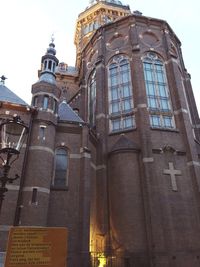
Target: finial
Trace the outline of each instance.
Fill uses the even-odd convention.
[[[55,39],[54,33],[52,33],[51,38],[51,43],[54,43]]]
[[[5,80],[8,79],[3,75],[0,77],[1,81],[0,79],[0,84],[4,84],[3,85],[5,84]]]
[[[50,39],[49,47],[47,49],[47,54],[57,55],[56,54],[56,53],[54,41],[55,40],[54,33],[51,35],[51,41]]]

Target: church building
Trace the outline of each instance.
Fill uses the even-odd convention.
[[[42,57],[38,80],[32,87],[32,102],[30,106],[8,89],[2,80],[0,86],[0,122],[17,115],[29,126],[27,144],[23,148],[18,159],[14,162],[10,171],[11,176],[17,173],[21,177],[12,184],[8,184],[0,215],[0,266],[3,267],[9,230],[13,226],[66,227],[69,233],[68,238],[67,267],[200,267],[200,121],[190,81],[190,75],[187,71],[183,60],[180,41],[168,23],[163,20],[144,16],[138,11],[132,12],[128,6],[118,0],[90,0],[89,6],[78,16],[75,32],[76,57],[75,68],[57,60],[54,39],[50,43],[46,53]]]

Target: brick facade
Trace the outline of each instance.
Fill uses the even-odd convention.
[[[14,171],[21,173],[21,180],[10,186],[4,202],[0,220],[0,251],[5,252],[7,233],[11,225],[68,227],[69,233],[68,267],[89,266],[151,267],[155,266],[170,267],[197,267],[200,263],[200,198],[199,194],[200,180],[200,122],[190,82],[190,77],[184,66],[181,50],[181,43],[169,25],[165,21],[127,13],[125,17],[102,26],[91,35],[87,42],[79,43],[78,51],[77,72],[73,74],[69,72],[57,72],[58,83],[54,85],[43,82],[35,83],[32,88],[33,98],[38,95],[39,99],[36,107],[18,109],[14,106],[1,106],[1,116],[4,116],[8,110],[10,115],[17,112],[31,127],[27,146],[16,163]],[[172,129],[154,128],[150,123],[142,58],[149,52],[155,53],[164,63],[175,125]],[[108,69],[112,58],[117,55],[124,55],[129,59],[133,101],[133,112],[136,126],[130,129],[112,132],[111,127],[111,116],[109,108],[109,81]],[[67,182],[65,186],[57,186],[53,184],[55,169],[55,148],[65,148],[68,152]],[[53,111],[53,98],[59,102],[66,98],[70,106],[79,112],[80,121],[61,120],[60,114]],[[94,69],[96,73],[96,90],[95,126],[89,125],[89,78]],[[46,110],[41,107],[46,94],[52,98],[51,102]],[[31,202],[34,187],[37,189],[37,203]],[[40,126],[45,128],[45,138],[40,138]],[[99,265],[102,260],[107,264]],[[174,170],[175,182],[172,176]]]

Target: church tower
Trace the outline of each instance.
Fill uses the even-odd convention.
[[[76,46],[77,59],[76,64],[79,68],[80,62],[80,58],[82,49],[85,47],[91,38],[95,31],[103,25],[110,23],[119,19],[126,16],[130,15],[131,13],[129,6],[124,5],[118,0],[90,0],[89,5],[86,9],[86,10],[79,14],[76,24],[76,26],[74,42]]]
[[[55,69],[58,64],[58,60],[56,57],[56,53],[55,46],[52,39],[45,55],[43,56],[41,61],[42,65],[39,75],[39,81],[32,86],[32,104],[36,110],[35,114],[32,119],[31,128],[31,134],[29,146],[28,161],[26,168],[26,178],[24,184],[22,199],[23,206],[18,223],[24,225],[47,226],[47,216],[49,201],[50,189],[51,181],[53,176],[54,160],[54,150],[56,130],[57,121],[58,103],[60,93],[60,89],[56,86]]]

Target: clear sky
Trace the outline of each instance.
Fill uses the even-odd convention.
[[[6,86],[30,104],[31,96],[31,85],[37,81],[37,72],[40,67],[41,56],[46,52],[52,33],[54,33],[57,56],[60,62],[65,62],[69,65],[73,66],[75,61],[75,48],[73,42],[76,19],[79,13],[83,11],[88,6],[89,0],[0,0],[0,23],[1,27],[0,34],[0,76],[5,75],[8,79],[6,82]],[[198,80],[200,55],[199,50],[200,36],[199,32],[200,20],[199,9],[200,11],[200,0],[192,0],[188,1],[184,0],[122,0],[123,4],[129,4],[132,11],[139,10],[146,16],[163,19],[167,21],[181,41],[183,56],[186,67],[192,78],[192,83],[197,105],[200,113],[200,84]]]

